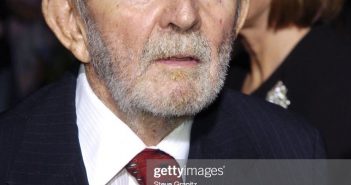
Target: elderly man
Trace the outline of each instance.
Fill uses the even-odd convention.
[[[249,0],[43,0],[43,10],[46,21],[58,38],[82,63],[78,76],[68,75],[57,83],[43,89],[15,108],[2,116],[0,123],[0,183],[17,184],[89,184],[93,185],[108,184],[143,184],[143,176],[137,176],[128,169],[136,165],[133,161],[136,157],[154,150],[158,153],[177,160],[188,159],[231,159],[254,158],[310,158],[323,157],[324,153],[318,133],[302,121],[274,106],[227,90],[221,90],[224,80],[232,43],[245,18]]]

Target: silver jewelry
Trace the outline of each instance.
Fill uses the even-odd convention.
[[[291,103],[287,96],[288,89],[287,88],[282,81],[278,81],[274,87],[267,93],[266,99],[267,101],[280,106],[286,109],[288,108]]]

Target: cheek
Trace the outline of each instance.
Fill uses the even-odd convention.
[[[219,54],[220,49],[224,46],[223,45],[227,44],[228,40],[230,40],[234,38],[233,35],[233,23],[232,21],[224,20],[226,21],[221,20],[223,21],[221,24],[220,20],[217,24],[216,29],[212,29],[208,32],[210,36],[209,36],[211,47],[212,54],[211,52],[212,60],[213,60],[217,63],[218,62]]]
[[[123,48],[118,48],[123,50],[127,50],[131,53],[128,54],[135,54],[139,53],[142,48],[143,38],[144,38],[141,34],[140,30],[138,29],[139,27],[135,28],[131,25],[127,25],[127,24],[123,22],[119,22],[117,23],[113,22],[107,27],[102,32],[102,36],[107,45],[114,48],[123,46]]]
[[[110,45],[113,46],[117,43],[122,44],[126,48],[132,51],[133,54],[137,54],[141,52],[143,45],[146,41],[151,33],[154,23],[153,16],[153,12],[149,12],[145,13],[145,10],[139,9],[124,8],[124,11],[121,7],[118,10],[114,10],[111,14],[100,12],[100,16],[95,16],[98,18],[95,22],[104,40],[106,45]],[[120,7],[127,6],[123,4],[120,4]],[[140,0],[134,0],[135,1],[140,2]]]
[[[213,44],[215,48],[218,48],[223,41],[233,32],[235,16],[235,6],[234,0],[214,0],[212,1],[207,1],[212,3],[203,4],[202,9],[204,10],[201,12],[202,20],[202,30],[204,34],[206,34],[211,44]]]
[[[104,31],[105,35],[102,35],[104,41],[109,52],[112,57],[112,60],[115,64],[115,68],[118,67],[119,72],[117,72],[123,76],[120,78],[132,80],[138,77],[140,70],[140,64],[139,62],[143,47],[144,42],[141,36],[136,36],[133,29],[129,29],[118,25],[113,28],[109,28],[109,30]]]
[[[234,22],[235,24],[235,15],[231,14],[222,14],[222,15],[217,17],[215,24],[217,29],[212,30],[219,33],[212,33],[215,34],[220,35],[220,39],[222,40],[226,38],[228,35],[229,34],[233,33],[233,31],[235,27]]]
[[[216,78],[220,75],[219,72],[222,72],[222,65],[224,64],[220,64],[220,62],[224,62],[225,63],[227,61],[220,61],[220,52],[221,48],[222,50],[224,46],[227,48],[233,38],[233,29],[234,25],[233,24],[234,20],[232,19],[223,19],[222,22],[220,20],[217,24],[216,29],[213,29],[209,32],[212,37],[211,46],[212,54],[211,52],[212,61],[211,66],[209,72],[213,78],[214,79],[218,79]],[[223,55],[227,54],[225,53],[221,53]]]

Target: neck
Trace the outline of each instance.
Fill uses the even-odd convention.
[[[148,146],[155,146],[165,137],[181,124],[192,118],[189,117],[178,117],[168,118],[156,116],[150,113],[141,112],[129,113],[124,112],[120,109],[118,105],[113,99],[107,88],[104,84],[103,80],[98,77],[93,68],[91,64],[86,64],[85,67],[87,78],[92,89],[99,99],[120,119],[131,128],[144,143]]]
[[[250,60],[251,70],[247,76],[243,85],[242,90],[245,94],[250,94],[253,92],[265,82],[279,66],[289,54],[297,44],[310,30],[310,28],[299,28],[295,26],[286,27],[278,30],[270,29],[267,24],[260,24],[262,25],[252,26],[252,27],[243,29],[241,33],[243,40],[244,45],[250,56]]]

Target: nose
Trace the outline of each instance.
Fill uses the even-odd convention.
[[[181,32],[186,32],[190,30],[198,29],[201,23],[199,13],[199,8],[197,4],[197,0],[170,0],[171,3],[169,5],[165,10],[164,14],[161,19],[161,27],[166,28],[171,28]]]

